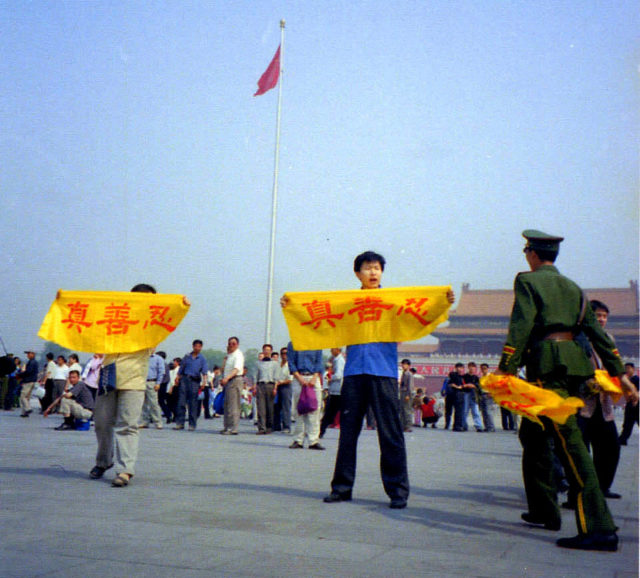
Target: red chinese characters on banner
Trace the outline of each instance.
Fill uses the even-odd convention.
[[[403,313],[411,315],[417,319],[424,327],[431,323],[423,317],[428,313],[428,309],[423,309],[424,304],[428,301],[428,298],[407,298],[405,301],[405,305],[400,307],[397,312],[397,316]]]
[[[143,330],[150,326],[156,325],[163,328],[169,332],[173,332],[177,326],[170,325],[171,317],[167,318],[167,315],[169,311],[169,307],[151,305],[149,306],[150,314],[150,319],[146,321],[143,326]]]
[[[365,298],[358,298],[353,301],[356,306],[348,311],[348,315],[358,314],[360,324],[373,321],[379,321],[384,310],[388,310],[393,308],[393,304],[387,304],[380,298],[379,298],[369,296]]]
[[[68,317],[60,321],[63,325],[67,324],[67,329],[75,328],[80,333],[82,333],[82,328],[88,328],[93,324],[86,321],[89,304],[77,302],[75,303],[71,303],[66,306],[69,308]]]
[[[310,317],[310,321],[303,322],[299,325],[309,325],[313,324],[313,329],[317,329],[321,325],[322,321],[326,321],[330,326],[335,328],[335,324],[332,319],[342,319],[344,315],[343,313],[339,314],[331,314],[331,306],[329,301],[319,301],[315,300],[309,303],[303,303],[303,305],[307,310]]]
[[[124,335],[128,333],[129,326],[137,324],[141,321],[129,319],[130,311],[130,307],[126,302],[121,305],[116,305],[112,302],[111,305],[105,307],[105,318],[98,321],[96,321],[96,325],[106,325],[107,335]]]

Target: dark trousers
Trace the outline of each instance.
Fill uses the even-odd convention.
[[[501,415],[502,429],[505,430],[514,430],[516,429],[514,416],[510,411],[500,406]]]
[[[44,384],[45,394],[40,401],[42,407],[44,411],[50,406],[53,401],[53,379],[46,379]]]
[[[620,456],[620,447],[617,429],[614,421],[605,421],[599,402],[591,418],[585,418],[579,415],[577,419],[587,450],[591,449],[594,464],[598,478],[600,487],[603,492],[607,492],[613,483]]]
[[[440,417],[435,415],[433,416],[427,417],[423,417],[422,419],[423,427],[426,428],[428,424],[432,424],[432,428],[436,428],[436,424],[439,418]]]
[[[323,437],[326,430],[328,426],[332,424],[340,410],[341,399],[341,395],[329,395],[326,402],[324,414],[320,426],[320,437]]]
[[[455,400],[455,395],[452,391],[445,396],[445,429],[449,428],[452,418],[454,410]]]
[[[541,417],[544,427],[528,419],[522,419],[519,436],[523,449],[522,465],[524,482],[529,511],[533,516],[550,523],[559,522],[561,518],[557,500],[557,490],[554,482],[553,461],[554,450],[563,467],[572,495],[576,496],[575,516],[579,534],[602,533],[613,533],[616,528],[601,490],[593,462],[585,446],[575,415],[569,417],[564,425],[556,423],[545,417]],[[559,378],[549,384],[555,386],[546,388],[553,389],[563,397],[578,391],[579,381]]]
[[[178,394],[178,401],[176,411],[176,425],[184,425],[185,421],[185,416],[187,408],[189,414],[188,418],[189,426],[195,428],[197,424],[198,410],[198,406],[200,402],[198,399],[198,393],[200,385],[200,381],[187,376],[182,376],[180,382],[180,386]]]
[[[467,419],[465,413],[465,406],[466,396],[465,392],[458,390],[454,393],[455,399],[454,406],[455,410],[454,419],[454,430],[459,431],[468,430]]]
[[[628,439],[632,434],[634,424],[639,424],[639,415],[640,403],[634,407],[630,402],[626,403],[624,413],[624,419],[622,429],[619,440],[621,444],[626,445]]]
[[[292,393],[291,384],[287,384],[278,386],[277,395],[277,403],[274,402],[274,431],[291,430],[291,419]]]
[[[211,402],[212,390],[208,385],[204,390],[204,397],[203,401],[204,411],[204,419],[210,419],[214,416],[212,416],[210,406]]]
[[[341,398],[341,426],[338,451],[333,479],[331,483],[332,492],[340,494],[350,494],[355,481],[357,444],[366,410],[371,408],[375,417],[381,454],[380,464],[382,481],[385,491],[391,499],[407,499],[409,495],[409,485],[405,444],[402,424],[400,420],[397,379],[363,374],[344,377]]]
[[[162,383],[158,391],[158,401],[164,417],[169,423],[172,418],[172,411],[170,405],[170,397],[167,393],[167,389],[168,383]]]
[[[272,431],[273,427],[274,395],[274,382],[258,382],[257,387],[257,399],[258,421],[258,427],[259,431]]]

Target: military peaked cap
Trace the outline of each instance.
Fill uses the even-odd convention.
[[[542,250],[559,252],[559,244],[565,239],[562,237],[555,236],[536,230],[530,229],[523,231],[522,235],[527,239],[527,247],[533,250]]]

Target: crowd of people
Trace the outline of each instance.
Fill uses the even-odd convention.
[[[94,356],[82,369],[75,353],[68,360],[48,354],[44,374],[40,378],[34,350],[28,350],[24,368],[19,359],[3,358],[3,404],[18,392],[22,418],[31,415],[31,393],[40,381],[43,412],[58,411],[64,419],[58,429],[73,429],[75,421],[93,418],[98,445],[95,465],[88,475],[97,480],[115,465],[114,487],[126,487],[135,474],[139,430],[148,427],[164,428],[163,419],[177,430],[195,430],[201,413],[210,420],[223,411],[222,435],[237,435],[240,416],[255,420],[257,435],[268,435],[275,431],[290,432],[295,419],[291,449],[325,450],[320,441],[328,427],[339,425],[340,435],[330,493],[323,499],[327,504],[351,500],[356,471],[357,441],[364,424],[377,432],[381,454],[381,479],[392,509],[405,508],[410,494],[404,433],[420,425],[434,427],[444,414],[444,428],[467,432],[469,412],[476,432],[494,432],[493,403],[479,381],[490,372],[486,364],[457,363],[443,386],[440,401],[414,386],[415,373],[409,359],[402,359],[399,373],[397,342],[366,342],[333,349],[326,368],[320,350],[296,351],[291,342],[277,353],[269,343],[263,346],[255,376],[248,377],[239,338],[232,335],[227,341],[227,354],[221,366],[208,367],[199,338],[193,341],[191,352],[168,363],[166,354],[150,350]],[[610,459],[613,445],[624,444],[638,420],[638,380],[632,363],[624,366],[611,336],[605,332],[608,310],[602,302],[588,303],[579,287],[559,273],[553,264],[562,238],[525,230],[526,245],[524,250],[531,272],[516,276],[514,307],[497,375],[516,375],[526,366],[526,379],[563,397],[578,396],[585,398],[585,410],[561,423],[539,414],[542,425],[523,419],[518,433],[523,449],[523,473],[529,511],[522,514],[523,522],[558,531],[561,521],[558,508],[556,470],[563,469],[569,490],[567,505],[576,511],[577,536],[556,541],[563,548],[616,551],[618,544],[616,528],[604,498],[620,498],[609,490],[618,460]],[[627,398],[623,435],[618,438],[607,393],[583,390],[601,366],[618,379]],[[364,290],[379,290],[386,259],[369,250],[355,257],[354,272]],[[504,429],[515,429],[516,421],[507,412],[502,415]],[[132,292],[155,293],[153,286],[140,283]],[[447,300],[453,304],[455,297],[449,290]],[[587,445],[593,446],[593,458],[588,454]],[[280,301],[283,308],[288,305],[286,296]]]

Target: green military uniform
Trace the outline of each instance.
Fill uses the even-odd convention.
[[[564,397],[579,395],[579,386],[594,373],[593,367],[582,347],[573,339],[580,331],[584,332],[601,358],[604,366],[613,376],[624,373],[624,367],[614,344],[599,325],[581,289],[571,280],[561,275],[554,265],[542,265],[534,271],[518,274],[514,283],[515,300],[511,316],[507,339],[498,368],[507,373],[515,375],[519,367],[526,366],[527,380]],[[523,419],[519,435],[523,448],[523,475],[530,516],[554,528],[559,528],[561,519],[552,469],[554,445],[570,485],[577,495],[576,520],[580,535],[615,533],[616,528],[600,489],[592,460],[585,446],[574,414],[563,426],[543,417],[544,428],[527,419]],[[530,241],[524,250],[549,251],[555,254],[562,239],[531,230],[522,233]]]

